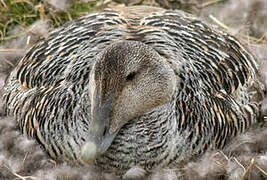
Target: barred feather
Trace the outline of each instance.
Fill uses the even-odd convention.
[[[90,100],[88,96],[89,82],[89,74],[95,61],[97,61],[102,51],[110,44],[122,40],[138,41],[150,46],[162,56],[166,58],[179,80],[177,87],[171,101],[138,117],[124,125],[106,153],[96,160],[97,165],[109,170],[124,171],[133,166],[140,166],[148,170],[155,167],[176,166],[192,157],[212,148],[223,148],[231,138],[243,132],[259,119],[259,108],[262,94],[264,90],[258,74],[258,65],[254,57],[233,37],[228,34],[206,24],[199,19],[180,11],[173,11],[149,7],[127,7],[129,8],[109,9],[88,15],[68,23],[50,33],[48,37],[42,40],[32,47],[10,75],[7,81],[5,89],[5,100],[7,109],[16,119],[22,132],[36,139],[47,151],[52,158],[60,160],[82,163],[79,157],[81,146],[86,142],[86,135],[90,125]]]

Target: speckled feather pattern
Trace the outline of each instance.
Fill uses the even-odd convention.
[[[51,32],[47,38],[42,40],[32,47],[8,78],[4,97],[7,109],[17,120],[20,128],[23,133],[35,138],[47,151],[52,158],[81,164],[80,156],[81,146],[87,141],[86,134],[90,126],[90,101],[88,95],[89,73],[93,64],[107,46],[120,40],[130,40],[139,41],[150,46],[166,59],[177,75],[178,84],[171,101],[128,122],[121,130],[106,153],[95,161],[97,165],[107,170],[125,171],[134,166],[139,166],[147,170],[157,167],[176,166],[192,157],[212,148],[223,148],[230,139],[245,130],[258,120],[259,114],[260,98],[263,92],[263,86],[259,80],[257,62],[249,52],[233,37],[219,30],[204,23],[199,19],[180,11],[173,11],[149,7],[134,7],[130,8],[109,9],[82,17],[67,24]]]

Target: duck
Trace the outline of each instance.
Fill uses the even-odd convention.
[[[265,90],[259,71],[259,63],[253,55],[234,37],[194,16],[179,10],[168,10],[156,7],[142,6],[130,6],[107,9],[84,16],[69,22],[53,31],[34,45],[19,62],[6,80],[4,98],[6,111],[15,118],[22,133],[36,140],[48,154],[54,160],[84,165],[93,164],[107,171],[125,172],[132,167],[140,167],[148,171],[154,168],[175,167],[212,149],[222,149],[236,136],[244,132],[262,119],[260,109]]]

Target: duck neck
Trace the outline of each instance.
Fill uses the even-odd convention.
[[[140,166],[147,170],[160,166],[165,166],[179,158],[181,154],[186,153],[186,143],[185,139],[178,129],[175,107],[175,101],[171,101],[131,121],[123,127],[115,139],[110,147],[107,151],[102,157],[97,160],[97,164],[107,169],[128,169],[133,166]]]

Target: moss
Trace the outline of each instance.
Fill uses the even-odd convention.
[[[35,7],[41,1],[36,0],[28,1],[20,1],[9,0],[5,1],[1,1],[0,6],[0,15],[1,13],[0,22],[1,39],[4,39],[10,30],[12,30],[15,26],[19,24],[23,28],[30,25],[36,20],[40,17],[39,16]]]
[[[105,8],[107,4],[102,4],[96,0],[94,1],[84,2],[80,0],[76,1],[69,1],[70,5],[68,7],[65,11],[59,11],[53,7],[48,3],[44,1],[38,0],[8,0],[4,1],[0,1],[0,43],[13,38],[14,35],[10,36],[10,31],[18,24],[22,30],[29,26],[39,19],[48,19],[51,23],[52,27],[56,27],[60,26],[65,23],[65,22],[95,11]]]
[[[51,20],[52,20],[52,24],[56,27],[60,26],[66,22],[67,21],[78,18],[79,17],[92,12],[102,9],[107,6],[98,6],[97,3],[98,1],[83,2],[81,1],[73,1],[70,5],[65,12],[59,12],[53,13],[55,12],[51,11],[46,12]],[[48,7],[47,9],[49,9]]]

